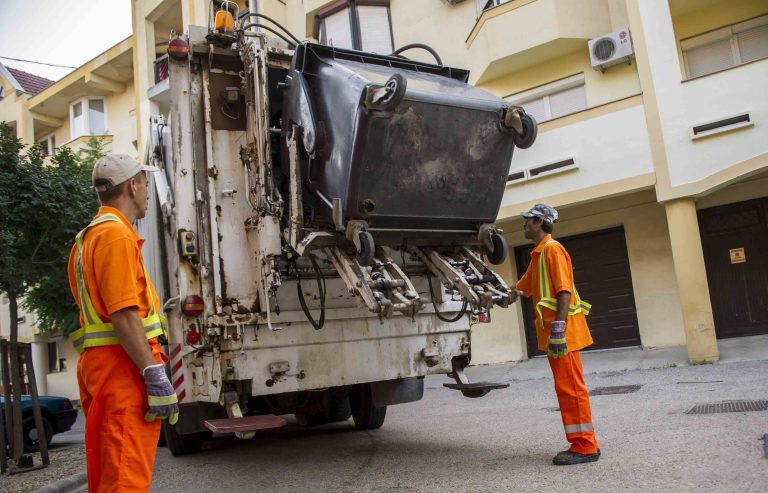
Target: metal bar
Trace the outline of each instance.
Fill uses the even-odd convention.
[[[37,432],[38,440],[42,462],[46,466],[50,465],[47,439],[40,407],[38,392],[33,364],[31,344],[25,344],[23,348],[23,354],[28,374],[29,388],[32,403],[32,407],[35,425]]]
[[[10,437],[9,431],[6,427],[5,422],[4,415],[9,416],[9,412],[6,408],[5,412],[6,413],[0,412],[0,474],[4,474],[7,470],[8,464],[8,459],[6,449],[6,434]],[[2,364],[0,366],[0,373],[2,373],[2,384],[4,396],[4,402],[6,406],[10,403],[8,395],[5,395],[7,387],[6,382],[7,373],[4,362],[6,361],[5,341],[0,340],[0,356]]]

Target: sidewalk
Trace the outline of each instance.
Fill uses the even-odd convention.
[[[688,366],[686,346],[669,348],[651,349],[631,348],[582,352],[582,360],[585,374],[653,369],[680,366]],[[525,361],[472,367],[466,371],[470,381],[488,381],[505,383],[543,378],[551,378],[551,371],[545,357],[539,356]],[[719,364],[747,361],[768,360],[768,335],[756,336],[718,340],[720,356]],[[427,379],[426,388],[442,387],[445,379]]]

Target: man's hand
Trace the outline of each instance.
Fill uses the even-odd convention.
[[[550,328],[550,334],[548,340],[548,355],[552,358],[556,358],[564,356],[568,353],[565,335],[565,329],[566,321],[551,321]]]
[[[516,302],[519,298],[523,296],[523,295],[522,291],[516,289],[512,289],[510,293],[511,295],[510,303],[512,303]]]
[[[166,374],[164,365],[160,364],[147,366],[142,372],[147,390],[149,409],[145,416],[145,421],[151,422],[158,418],[163,419],[168,418],[171,425],[175,425],[178,420],[179,410],[177,396]]]

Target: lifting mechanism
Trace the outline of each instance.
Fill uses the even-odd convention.
[[[246,114],[245,143],[239,155],[245,169],[246,188],[236,196],[245,198],[253,211],[244,228],[257,234],[259,321],[275,331],[276,294],[286,278],[296,279],[302,309],[316,330],[324,327],[326,287],[318,259],[333,268],[357,302],[382,320],[399,316],[413,318],[420,312],[433,310],[439,319],[448,323],[469,315],[472,321],[487,321],[494,306],[505,308],[516,300],[516,292],[483,262],[483,255],[492,265],[504,263],[509,249],[500,230],[494,225],[513,147],[528,148],[536,137],[536,122],[521,108],[495,100],[466,97],[461,103],[461,114],[482,133],[471,152],[480,153],[496,147],[500,156],[482,155],[477,162],[451,162],[453,175],[417,177],[410,190],[394,184],[397,194],[385,195],[376,186],[376,180],[398,176],[405,180],[412,178],[404,167],[398,175],[387,175],[397,163],[399,149],[380,150],[379,158],[366,154],[370,149],[352,149],[349,168],[375,162],[376,166],[361,172],[371,183],[348,183],[343,191],[336,190],[327,177],[340,162],[329,162],[335,122],[311,94],[318,86],[308,84],[335,63],[351,73],[359,59],[367,61],[366,69],[376,74],[350,103],[357,106],[370,130],[387,123],[393,135],[401,130],[405,142],[418,121],[405,121],[415,110],[397,112],[400,105],[413,103],[420,91],[408,92],[408,66],[413,65],[423,87],[433,84],[430,104],[448,104],[452,96],[465,94],[467,73],[445,67],[435,53],[436,65],[414,62],[397,53],[386,57],[347,52],[302,42],[270,18],[254,11],[241,18],[238,3],[226,0],[212,0],[206,39],[210,67],[226,61],[228,48],[237,47],[241,87],[226,86],[220,93],[221,110],[228,119],[238,119],[237,106]],[[293,59],[284,81],[277,84],[286,94],[279,123],[272,120],[265,109],[269,100],[268,71],[265,53],[276,50],[254,27],[272,32],[284,41]],[[232,431],[245,438],[256,429],[285,425],[285,420],[271,416],[244,417],[236,392],[222,392],[228,419],[205,421],[211,431]],[[444,385],[474,399],[509,385],[484,382],[470,383],[464,372],[471,358],[467,354],[453,358],[451,376],[457,383]],[[321,308],[319,320],[311,317],[302,293],[299,265],[315,271]],[[413,217],[401,222],[400,200],[414,200],[413,211],[425,210],[426,218]],[[479,212],[464,219],[456,210],[440,217],[441,203],[459,208],[470,202]],[[462,305],[450,318],[437,309],[446,292]],[[472,195],[452,196],[486,181],[492,182],[493,196],[481,187]],[[407,272],[394,259],[409,256],[421,270]],[[409,276],[426,277],[430,294],[420,293]],[[500,160],[496,172],[476,165],[492,158]],[[424,188],[434,186],[441,189],[434,205]],[[441,149],[433,149],[433,162],[452,158]],[[273,162],[274,145],[282,145],[282,163]],[[340,88],[335,94],[353,93]],[[428,125],[418,131],[434,131]],[[473,183],[462,188],[462,181]],[[474,176],[472,172],[492,174]]]

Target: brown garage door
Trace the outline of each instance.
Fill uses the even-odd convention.
[[[768,333],[768,199],[758,199],[698,211],[701,236],[716,332],[718,339]]]
[[[591,312],[587,319],[595,343],[589,349],[601,349],[634,346],[640,345],[639,329],[625,238],[623,227],[586,234],[558,239],[570,254],[574,268],[576,287],[581,297],[593,305]],[[522,302],[529,356],[537,355],[535,328],[535,314],[531,300],[526,298]],[[530,261],[530,252],[533,246],[523,246],[515,249],[518,272],[522,274]]]

